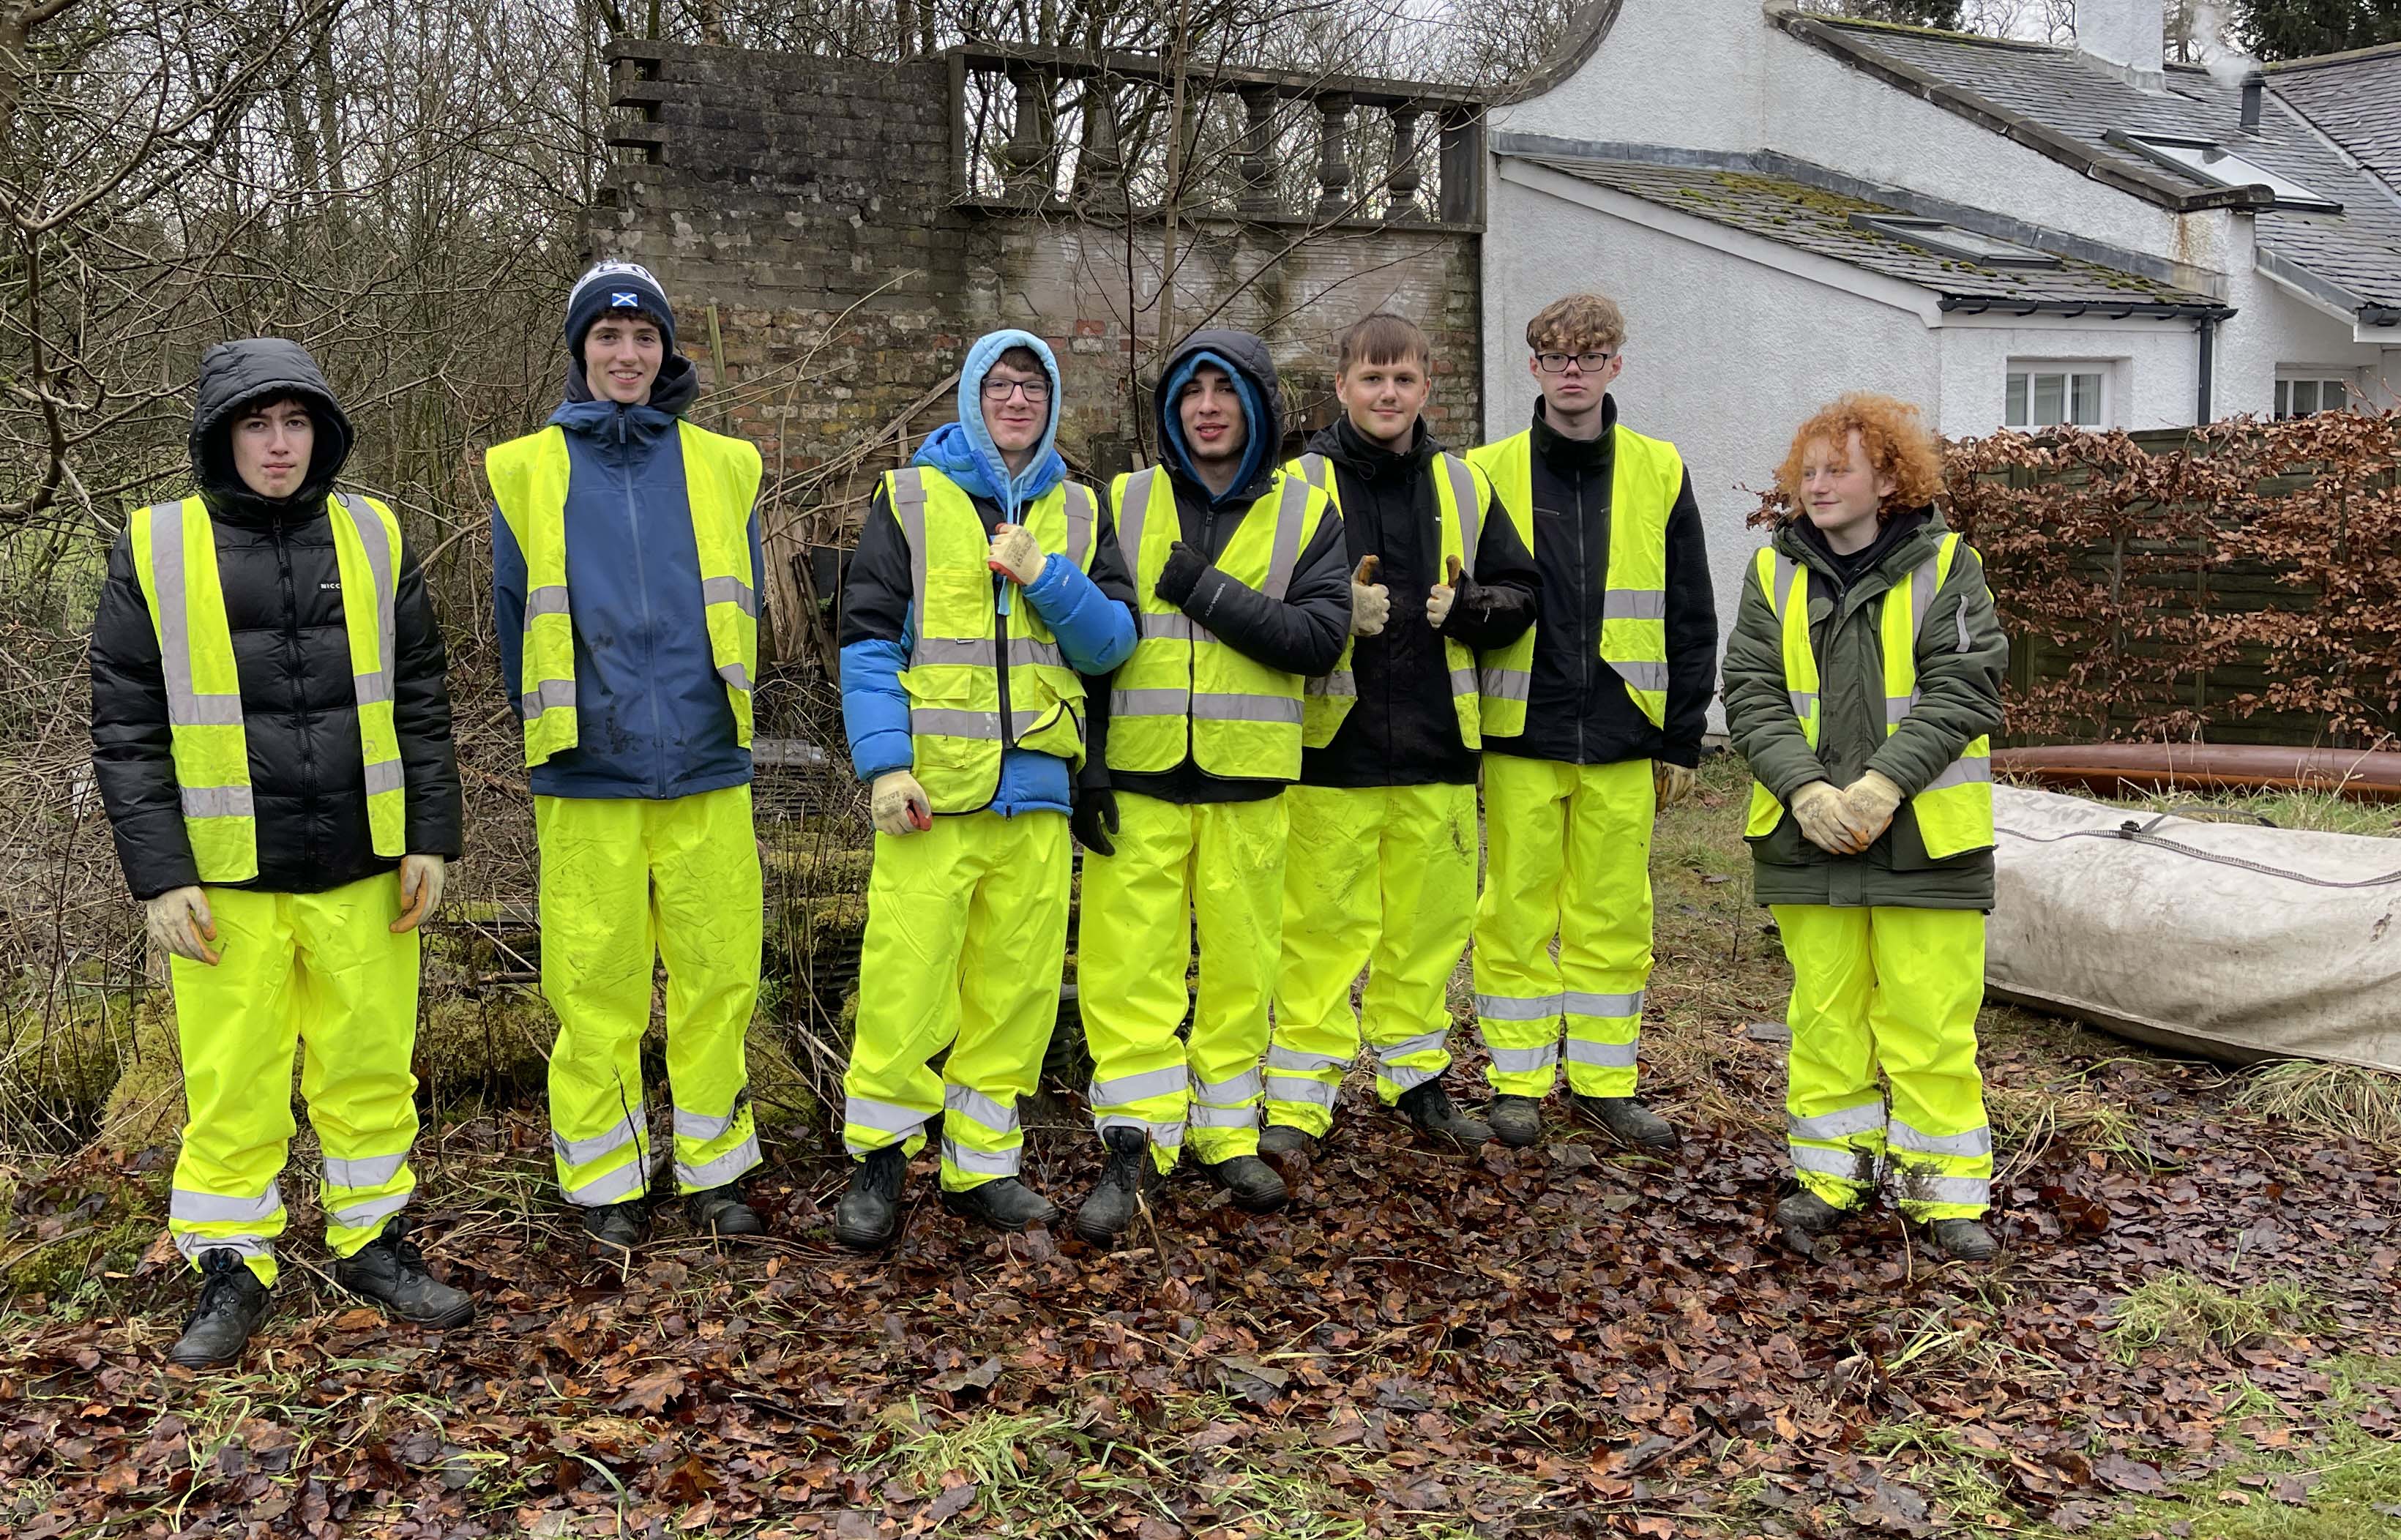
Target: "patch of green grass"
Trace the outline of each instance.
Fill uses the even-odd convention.
[[[2171,1270],[2155,1274],[2120,1300],[2106,1334],[2120,1361],[2132,1365],[2146,1349],[2168,1344],[2195,1354],[2210,1346],[2228,1351],[2282,1331],[2304,1332],[2319,1328],[2328,1318],[2324,1308],[2297,1279],[2271,1279],[2234,1294],[2186,1272]]]
[[[2363,802],[2324,791],[2284,791],[2156,794],[2136,794],[2106,800],[2118,805],[2194,818],[2253,822],[2263,818],[2277,828],[2401,838],[2401,804]]]

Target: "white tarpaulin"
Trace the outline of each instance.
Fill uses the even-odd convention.
[[[2289,1055],[2401,1071],[2401,840],[2188,819],[2024,788],[1996,786],[1997,895],[1989,928],[1987,982],[1992,996],[2046,1012],[2081,1018],[2140,1040],[2240,1063]]]

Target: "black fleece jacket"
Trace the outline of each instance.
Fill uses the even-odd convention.
[[[1459,731],[1443,639],[1480,650],[1500,647],[1516,639],[1536,617],[1538,581],[1534,563],[1506,513],[1496,505],[1480,524],[1472,578],[1464,582],[1440,632],[1425,623],[1429,588],[1444,580],[1434,463],[1440,447],[1420,419],[1406,448],[1393,453],[1365,437],[1345,418],[1312,436],[1307,451],[1325,457],[1332,466],[1342,514],[1349,570],[1369,554],[1379,557],[1379,581],[1390,589],[1391,616],[1379,636],[1353,638],[1351,664],[1357,700],[1327,746],[1305,751],[1301,781],[1306,785],[1344,788],[1474,783],[1481,756],[1466,748]]]
[[[1538,402],[1531,425],[1534,558],[1544,579],[1525,734],[1514,738],[1487,738],[1487,751],[1587,764],[1652,758],[1694,767],[1717,675],[1718,627],[1703,527],[1687,472],[1667,524],[1666,622],[1668,681],[1664,730],[1653,726],[1598,652],[1610,538],[1616,404],[1604,396],[1602,432],[1590,442],[1566,438],[1550,426]]]
[[[258,876],[238,887],[268,891],[318,893],[394,868],[397,860],[373,852],[340,574],[325,501],[351,447],[352,431],[313,360],[294,342],[257,338],[213,348],[202,361],[190,447],[197,482],[210,513],[233,641],[257,822]],[[160,650],[131,557],[130,534],[120,534],[112,549],[90,645],[93,756],[97,779],[130,892],[143,900],[200,881],[181,815]],[[397,571],[394,715],[404,775],[407,852],[455,859],[461,854],[462,808],[445,680],[446,652],[415,557],[404,542]],[[263,500],[240,482],[230,461],[230,420],[242,406],[281,396],[301,400],[316,425],[315,447],[305,485],[288,500]]]

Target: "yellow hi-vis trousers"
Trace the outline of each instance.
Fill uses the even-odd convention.
[[[534,798],[539,852],[542,988],[561,1024],[547,1077],[556,1166],[566,1198],[579,1206],[606,1205],[641,1196],[648,1189],[649,1144],[638,1045],[651,1015],[654,960],[666,969],[666,1045],[679,1191],[724,1186],[761,1160],[747,1091],[745,1039],[759,991],[763,930],[761,870],[752,821],[750,787],[743,785],[671,800]]]
[[[1009,818],[985,811],[934,818],[932,829],[903,836],[876,834],[855,1038],[845,1076],[844,1145],[855,1159],[899,1142],[913,1155],[925,1143],[924,1125],[938,1112],[944,1116],[940,1180],[945,1190],[961,1191],[1020,1172],[1022,1143],[1018,1099],[1034,1092],[1058,1013],[1070,901],[1071,855],[1067,818],[1052,811]],[[927,1062],[945,1048],[951,1050],[940,1073]]]
[[[1491,1056],[1488,1078],[1497,1093],[1543,1097],[1554,1083],[1561,1017],[1565,1018],[1569,1084],[1574,1093],[1602,1098],[1634,1094],[1643,993],[1653,963],[1653,902],[1649,863],[1656,801],[1649,759],[1589,765],[1488,753],[1483,763],[1488,873],[1474,928],[1474,976],[1480,1031]]]
[[[420,938],[388,929],[403,910],[397,874],[382,874],[312,895],[209,887],[220,961],[213,967],[177,956],[169,959],[188,1115],[171,1191],[169,1229],[178,1249],[196,1263],[207,1249],[232,1248],[267,1286],[278,1276],[273,1243],[287,1222],[278,1181],[295,1129],[290,1091],[295,1042],[305,1044],[300,1085],[324,1159],[322,1195],[330,1250],[346,1258],[380,1233],[389,1217],[405,1206],[416,1184],[406,1158],[418,1126],[411,1070],[418,995]]]
[[[1085,856],[1078,943],[1078,997],[1094,1073],[1088,1097],[1098,1130],[1132,1126],[1146,1133],[1158,1169],[1171,1172],[1187,1134],[1196,1158],[1209,1164],[1257,1151],[1261,1059],[1268,1043],[1269,999],[1278,954],[1287,831],[1286,792],[1259,801],[1187,805],[1121,791],[1115,856]],[[1197,921],[1200,978],[1195,1002],[1185,987]],[[1176,1038],[1190,1001],[1189,1043]]]
[[[1973,910],[1772,905],[1795,980],[1787,1014],[1791,1033],[1787,1105],[1790,1149],[1799,1182],[1838,1208],[1862,1204],[1886,1166],[1900,1211],[1914,1220],[1979,1217],[1988,1209],[1993,1145],[1982,1097],[1975,1024],[1983,992],[1984,914]],[[1889,1114],[1876,1080],[1879,1069],[1892,1089]]]
[[[1449,1066],[1447,986],[1468,942],[1475,895],[1476,804],[1474,785],[1434,785],[1356,789],[1295,786],[1284,791],[1291,830],[1284,880],[1281,958],[1266,1076],[1268,1121],[1322,1135],[1328,1131],[1340,1083],[1365,1038],[1377,1058],[1377,1096],[1388,1107],[1406,1091],[1440,1076]],[[1363,967],[1368,970],[1358,1016],[1353,1014],[1350,992]]]

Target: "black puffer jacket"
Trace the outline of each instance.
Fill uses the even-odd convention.
[[[208,504],[236,658],[257,823],[259,876],[240,887],[284,892],[322,892],[397,866],[373,852],[339,569],[325,502],[352,445],[352,431],[313,360],[295,343],[269,337],[221,344],[203,357],[189,447],[199,494]],[[199,881],[179,807],[160,650],[131,558],[130,535],[120,535],[111,554],[90,647],[94,767],[130,889],[140,900]],[[395,718],[405,777],[407,851],[456,859],[461,852],[461,803],[445,682],[446,653],[414,555],[403,546],[397,578]],[[316,425],[315,447],[306,483],[291,499],[264,500],[241,483],[231,463],[230,420],[242,406],[286,396],[303,402]]]

